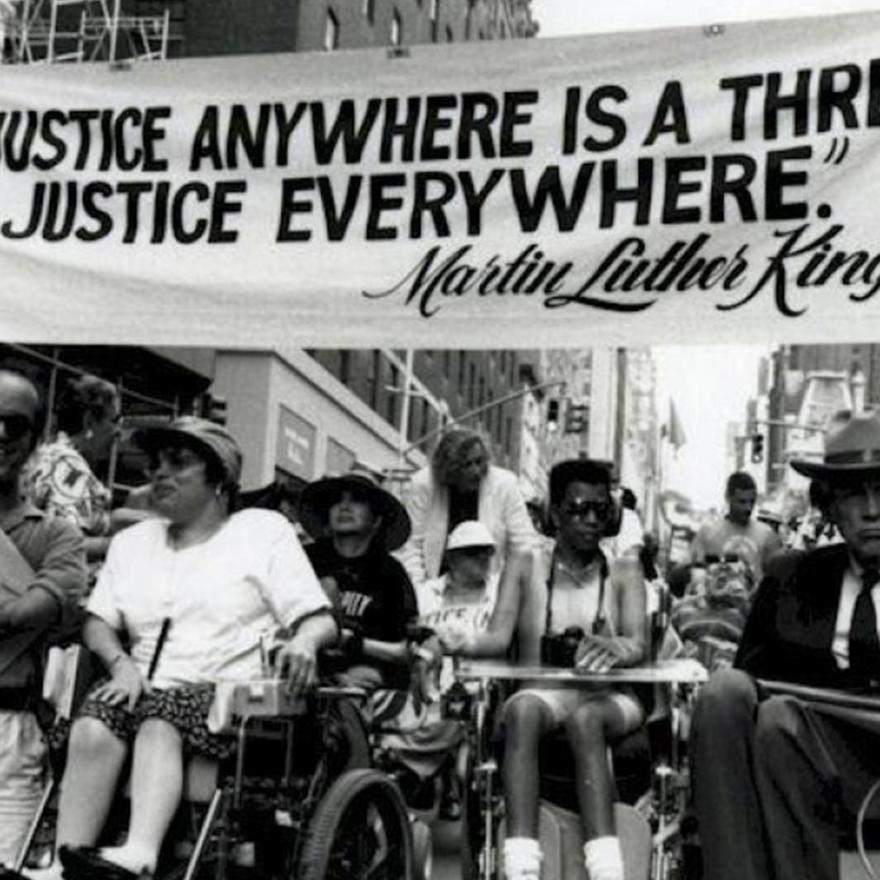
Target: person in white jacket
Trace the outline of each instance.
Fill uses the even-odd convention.
[[[492,573],[499,576],[507,560],[513,553],[532,550],[537,544],[538,538],[517,483],[517,476],[508,470],[490,465],[488,448],[481,435],[472,430],[457,428],[444,433],[433,454],[431,464],[414,475],[406,504],[412,525],[411,537],[397,554],[415,586],[440,575],[448,535],[460,522],[478,520],[488,527],[496,543],[497,550],[493,558]]]

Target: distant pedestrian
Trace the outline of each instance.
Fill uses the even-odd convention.
[[[753,519],[752,515],[757,499],[757,487],[752,476],[745,471],[736,471],[728,478],[725,495],[728,508],[726,515],[718,522],[703,525],[698,531],[691,546],[691,563],[731,562],[735,556],[749,565],[752,583],[756,585],[761,580],[765,566],[770,557],[782,548],[782,543],[777,533],[769,526]]]

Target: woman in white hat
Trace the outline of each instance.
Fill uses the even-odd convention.
[[[496,543],[490,530],[479,520],[467,520],[456,526],[449,535],[446,548],[447,573],[423,583],[417,590],[420,622],[435,631],[445,653],[472,656],[502,655],[507,649],[515,626],[518,606],[518,577],[522,572],[521,565],[511,565],[506,569],[503,589],[499,590],[498,577],[492,573],[492,562],[496,549]],[[505,600],[500,602],[499,591]]]
[[[448,655],[476,657],[504,655],[511,641],[520,605],[520,585],[528,580],[528,570],[518,558],[506,567],[501,585],[492,573],[492,561],[497,547],[491,531],[480,521],[467,520],[458,524],[448,536],[445,558],[447,569],[445,573],[418,586],[419,623],[435,632],[422,646],[422,656],[426,661],[422,673],[425,679],[439,682],[440,690],[446,690],[452,683],[452,668]],[[432,777],[444,765],[452,770],[457,749],[465,736],[460,722],[441,720],[428,709],[418,714],[410,726],[390,732],[383,738],[383,745],[395,752],[400,760],[423,780]],[[460,812],[459,780],[451,771],[446,777],[441,813],[444,818],[455,819]]]

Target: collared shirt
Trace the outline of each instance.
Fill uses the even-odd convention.
[[[61,625],[68,623],[75,614],[78,600],[84,595],[87,577],[83,537],[78,528],[62,518],[46,514],[27,500],[14,509],[0,516],[0,526],[34,571],[34,578],[27,589],[43,589],[58,602]]]
[[[849,634],[856,601],[862,589],[862,568],[853,560],[844,573],[839,602],[832,644],[832,652],[839,669],[849,669]],[[880,635],[880,582],[871,589],[871,595],[878,624],[878,635]]]

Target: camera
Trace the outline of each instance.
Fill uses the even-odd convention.
[[[451,686],[441,697],[441,717],[446,720],[467,721],[471,714],[472,698],[465,685],[459,681],[455,681]]]
[[[540,649],[541,664],[545,665],[570,668],[574,666],[576,653],[579,645],[586,634],[581,627],[575,626],[566,628],[562,633],[542,635]]]

